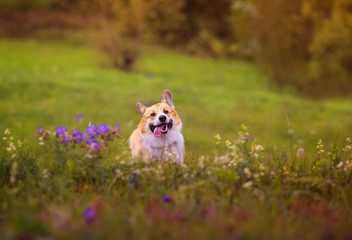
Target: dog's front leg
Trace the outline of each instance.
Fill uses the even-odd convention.
[[[183,144],[178,144],[176,143],[175,145],[177,157],[177,162],[179,163],[183,163],[184,159],[185,152],[184,149],[184,144],[182,143]]]

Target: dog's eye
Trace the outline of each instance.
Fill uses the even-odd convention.
[[[151,113],[151,115],[149,116],[154,117],[157,115],[154,113],[155,112]]]
[[[167,114],[170,112],[168,110],[164,110],[164,113]]]

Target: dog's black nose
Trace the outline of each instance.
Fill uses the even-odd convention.
[[[165,115],[161,115],[160,117],[159,115],[159,121],[161,122],[165,122],[166,120],[166,116]]]

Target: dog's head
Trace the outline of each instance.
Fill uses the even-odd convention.
[[[173,103],[173,99],[170,91],[164,90],[161,98],[161,102],[153,105],[151,107],[147,107],[140,103],[136,105],[138,111],[142,117],[139,127],[142,134],[154,134],[155,137],[167,136],[168,133],[172,131],[181,131],[182,123],[176,111]]]

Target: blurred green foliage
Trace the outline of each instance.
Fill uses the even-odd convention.
[[[327,87],[330,89],[335,90],[334,85],[339,85],[338,90],[347,93],[351,93],[352,65],[352,0],[334,0],[321,5],[321,1],[308,1],[304,7],[304,14],[312,20],[316,32],[309,48],[311,55],[309,73],[313,80],[317,81],[321,80],[325,84],[321,87]]]
[[[113,66],[124,69],[131,69],[139,57],[139,50],[142,43],[162,45],[201,56],[209,56],[214,58],[237,57],[256,61],[268,71],[279,86],[292,86],[308,95],[317,96],[326,94],[345,95],[352,93],[352,0],[328,0],[323,2],[316,0],[299,0],[295,1],[285,0],[268,1],[260,0],[221,0],[210,3],[199,0],[149,0],[145,1],[137,0],[70,0],[39,0],[29,1],[17,0],[13,1],[3,0],[0,4],[0,9],[15,11],[32,10],[37,9],[51,11],[63,11],[75,15],[80,15],[94,20],[78,26],[93,29],[100,38],[100,47],[110,56]],[[70,22],[61,17],[57,19],[57,24],[66,27],[70,24],[77,24],[79,20]],[[43,21],[38,21],[33,27],[41,25],[49,19],[43,17]],[[0,17],[0,25],[6,25],[6,17]],[[16,24],[24,28],[27,24],[21,24],[26,19],[22,19]],[[130,62],[127,67],[120,63],[115,62]],[[49,26],[54,25],[55,20],[51,20]],[[40,11],[39,16],[45,16]]]
[[[1,0],[0,3],[0,10],[1,8],[8,11],[23,11],[30,10],[47,9],[52,5],[53,1],[54,0],[35,0],[31,1],[25,0]]]
[[[255,48],[251,51],[253,58],[269,69],[274,80],[281,86],[290,85],[295,87],[308,95],[314,96],[331,95],[346,95],[352,93],[352,17],[352,0],[339,0],[319,1],[315,0],[299,1],[280,0],[276,1],[248,0],[243,3],[240,12],[243,16],[243,9],[247,9],[247,13],[242,19],[245,24],[244,37],[239,39],[243,46],[248,46],[250,42],[255,42]],[[242,31],[236,31],[239,37]],[[234,14],[238,18],[239,14]]]

